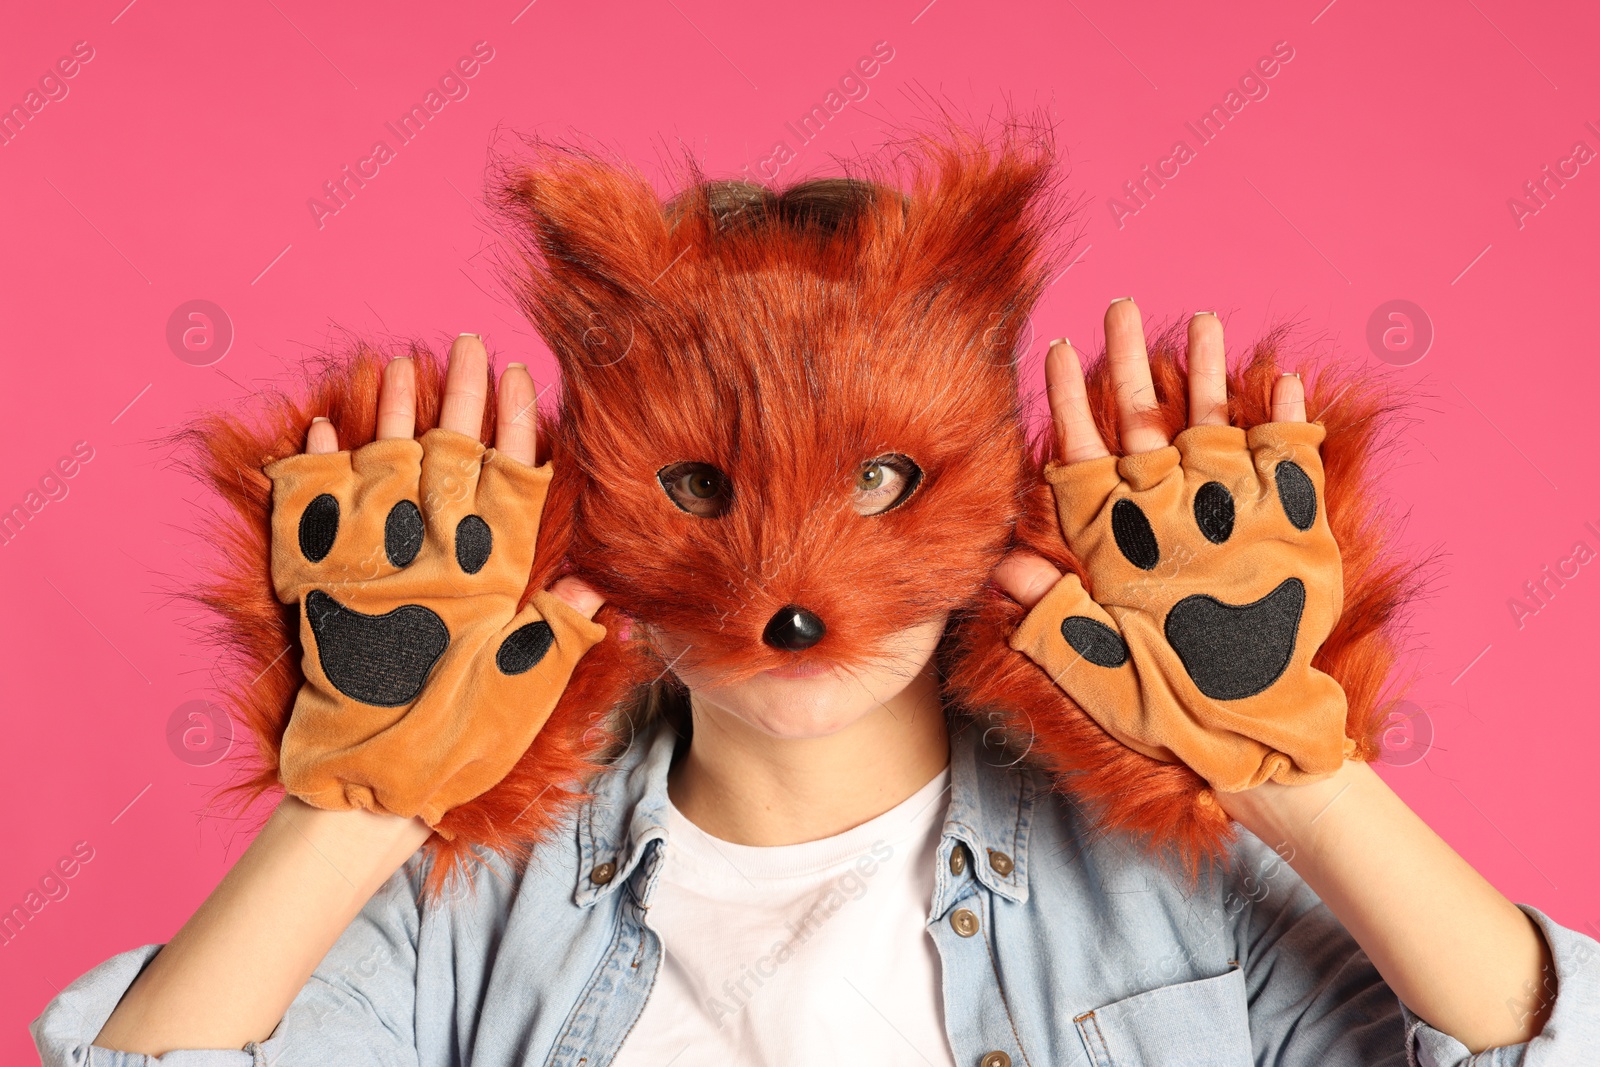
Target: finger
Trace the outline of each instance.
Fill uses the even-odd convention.
[[[1038,554],[1025,550],[1017,550],[1007,555],[992,573],[992,580],[1004,592],[1024,607],[1032,609],[1063,576],[1058,569]]]
[[[1228,425],[1226,367],[1222,325],[1213,312],[1201,312],[1191,317],[1188,328],[1187,349],[1189,405],[1189,425]]]
[[[319,417],[314,418],[307,435],[306,453],[314,455],[331,454],[339,451],[337,435],[331,423],[326,417]]]
[[[587,583],[576,577],[568,576],[560,579],[551,586],[551,592],[578,612],[591,620],[603,602],[603,597]]]
[[[503,371],[497,396],[496,445],[497,451],[530,466],[534,463],[536,451],[536,387],[524,364],[512,363]]]
[[[1117,401],[1123,449],[1128,454],[1152,451],[1169,444],[1157,421],[1158,406],[1151,377],[1141,318],[1137,307],[1131,298],[1120,298],[1108,307],[1105,317],[1108,361]]]
[[[1059,452],[1065,462],[1070,463],[1109,455],[1096,426],[1090,409],[1082,367],[1077,354],[1066,338],[1053,341],[1045,360],[1046,389]]]
[[[1298,373],[1283,374],[1274,384],[1272,399],[1272,419],[1276,422],[1306,422],[1306,412],[1304,387]]]
[[[481,434],[487,394],[487,356],[485,348],[477,335],[465,333],[459,336],[451,346],[444,395],[441,403],[439,427],[476,438]]]
[[[414,436],[416,399],[414,364],[410,357],[399,357],[390,361],[384,369],[378,398],[377,439],[409,439]]]

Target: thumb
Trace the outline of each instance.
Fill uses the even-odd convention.
[[[1062,574],[1055,566],[1038,554],[1028,550],[1018,550],[1009,553],[993,571],[992,580],[998,588],[1026,608],[1031,609],[1061,580]]]
[[[551,585],[550,592],[578,612],[591,620],[604,601],[603,597],[587,583],[575,576],[566,576]]]

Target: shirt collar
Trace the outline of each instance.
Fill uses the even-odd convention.
[[[666,838],[667,776],[678,737],[666,722],[659,722],[653,730],[636,736],[628,748],[591,783],[591,799],[585,803],[578,816],[578,868],[573,900],[581,907],[589,907],[628,881],[652,842]]]
[[[1038,793],[1037,778],[1032,770],[987,741],[989,733],[965,718],[952,724],[951,747],[951,794],[940,851],[941,872],[948,869],[949,855],[958,840],[968,847],[974,876],[990,890],[1016,903],[1028,900],[1028,848],[1035,797]]]
[[[939,852],[941,871],[948,869],[949,857],[957,842],[965,844],[972,858],[972,874],[990,890],[1013,901],[1027,901],[1028,843],[1037,784],[1033,773],[985,742],[986,732],[964,718],[952,724],[949,799]],[[665,722],[641,735],[591,784],[591,796],[578,815],[578,859],[574,903],[588,908],[628,881],[655,841],[666,839],[667,777],[678,737]]]

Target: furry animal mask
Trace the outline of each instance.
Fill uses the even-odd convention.
[[[1013,356],[1045,277],[1052,195],[1050,161],[1042,146],[1014,144],[981,159],[974,144],[926,145],[904,196],[891,186],[835,178],[777,194],[746,184],[695,184],[665,209],[644,179],[591,159],[559,157],[516,175],[502,195],[529,252],[520,301],[561,364],[563,395],[555,441],[558,480],[572,480],[577,501],[568,558],[614,607],[693,641],[685,656],[730,683],[811,656],[849,668],[884,653],[888,634],[970,603],[1003,552],[1029,486]],[[857,513],[850,493],[873,461],[883,461],[905,491],[872,514]],[[762,642],[799,608],[821,640],[793,652]],[[704,503],[674,504],[663,485],[682,477],[703,479]]]

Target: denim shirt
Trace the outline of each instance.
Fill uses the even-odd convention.
[[[950,791],[927,926],[940,956],[947,1037],[957,1064],[1226,1067],[1265,1063],[1283,1067],[1571,1065],[1600,1063],[1600,945],[1524,906],[1552,947],[1559,996],[1541,1037],[1472,1057],[1460,1042],[1424,1024],[1399,1003],[1363,951],[1292,869],[1261,841],[1243,831],[1225,863],[1191,886],[1121,838],[1100,832],[1033,770],[1006,762],[969,723],[952,734]],[[593,798],[541,845],[522,873],[493,858],[475,872],[470,889],[423,908],[417,902],[427,860],[420,852],[397,871],[340,937],[268,1039],[239,1049],[179,1051],[158,1059],[91,1046],[96,1034],[158,945],[129,950],[92,969],[55,998],[31,1027],[45,1067],[164,1065],[168,1067],[360,1067],[388,1065],[419,1067],[605,1067],[641,1014],[663,959],[660,942],[648,923],[648,905],[670,847],[665,826],[666,778],[676,738],[664,727],[642,737],[592,784]]]

